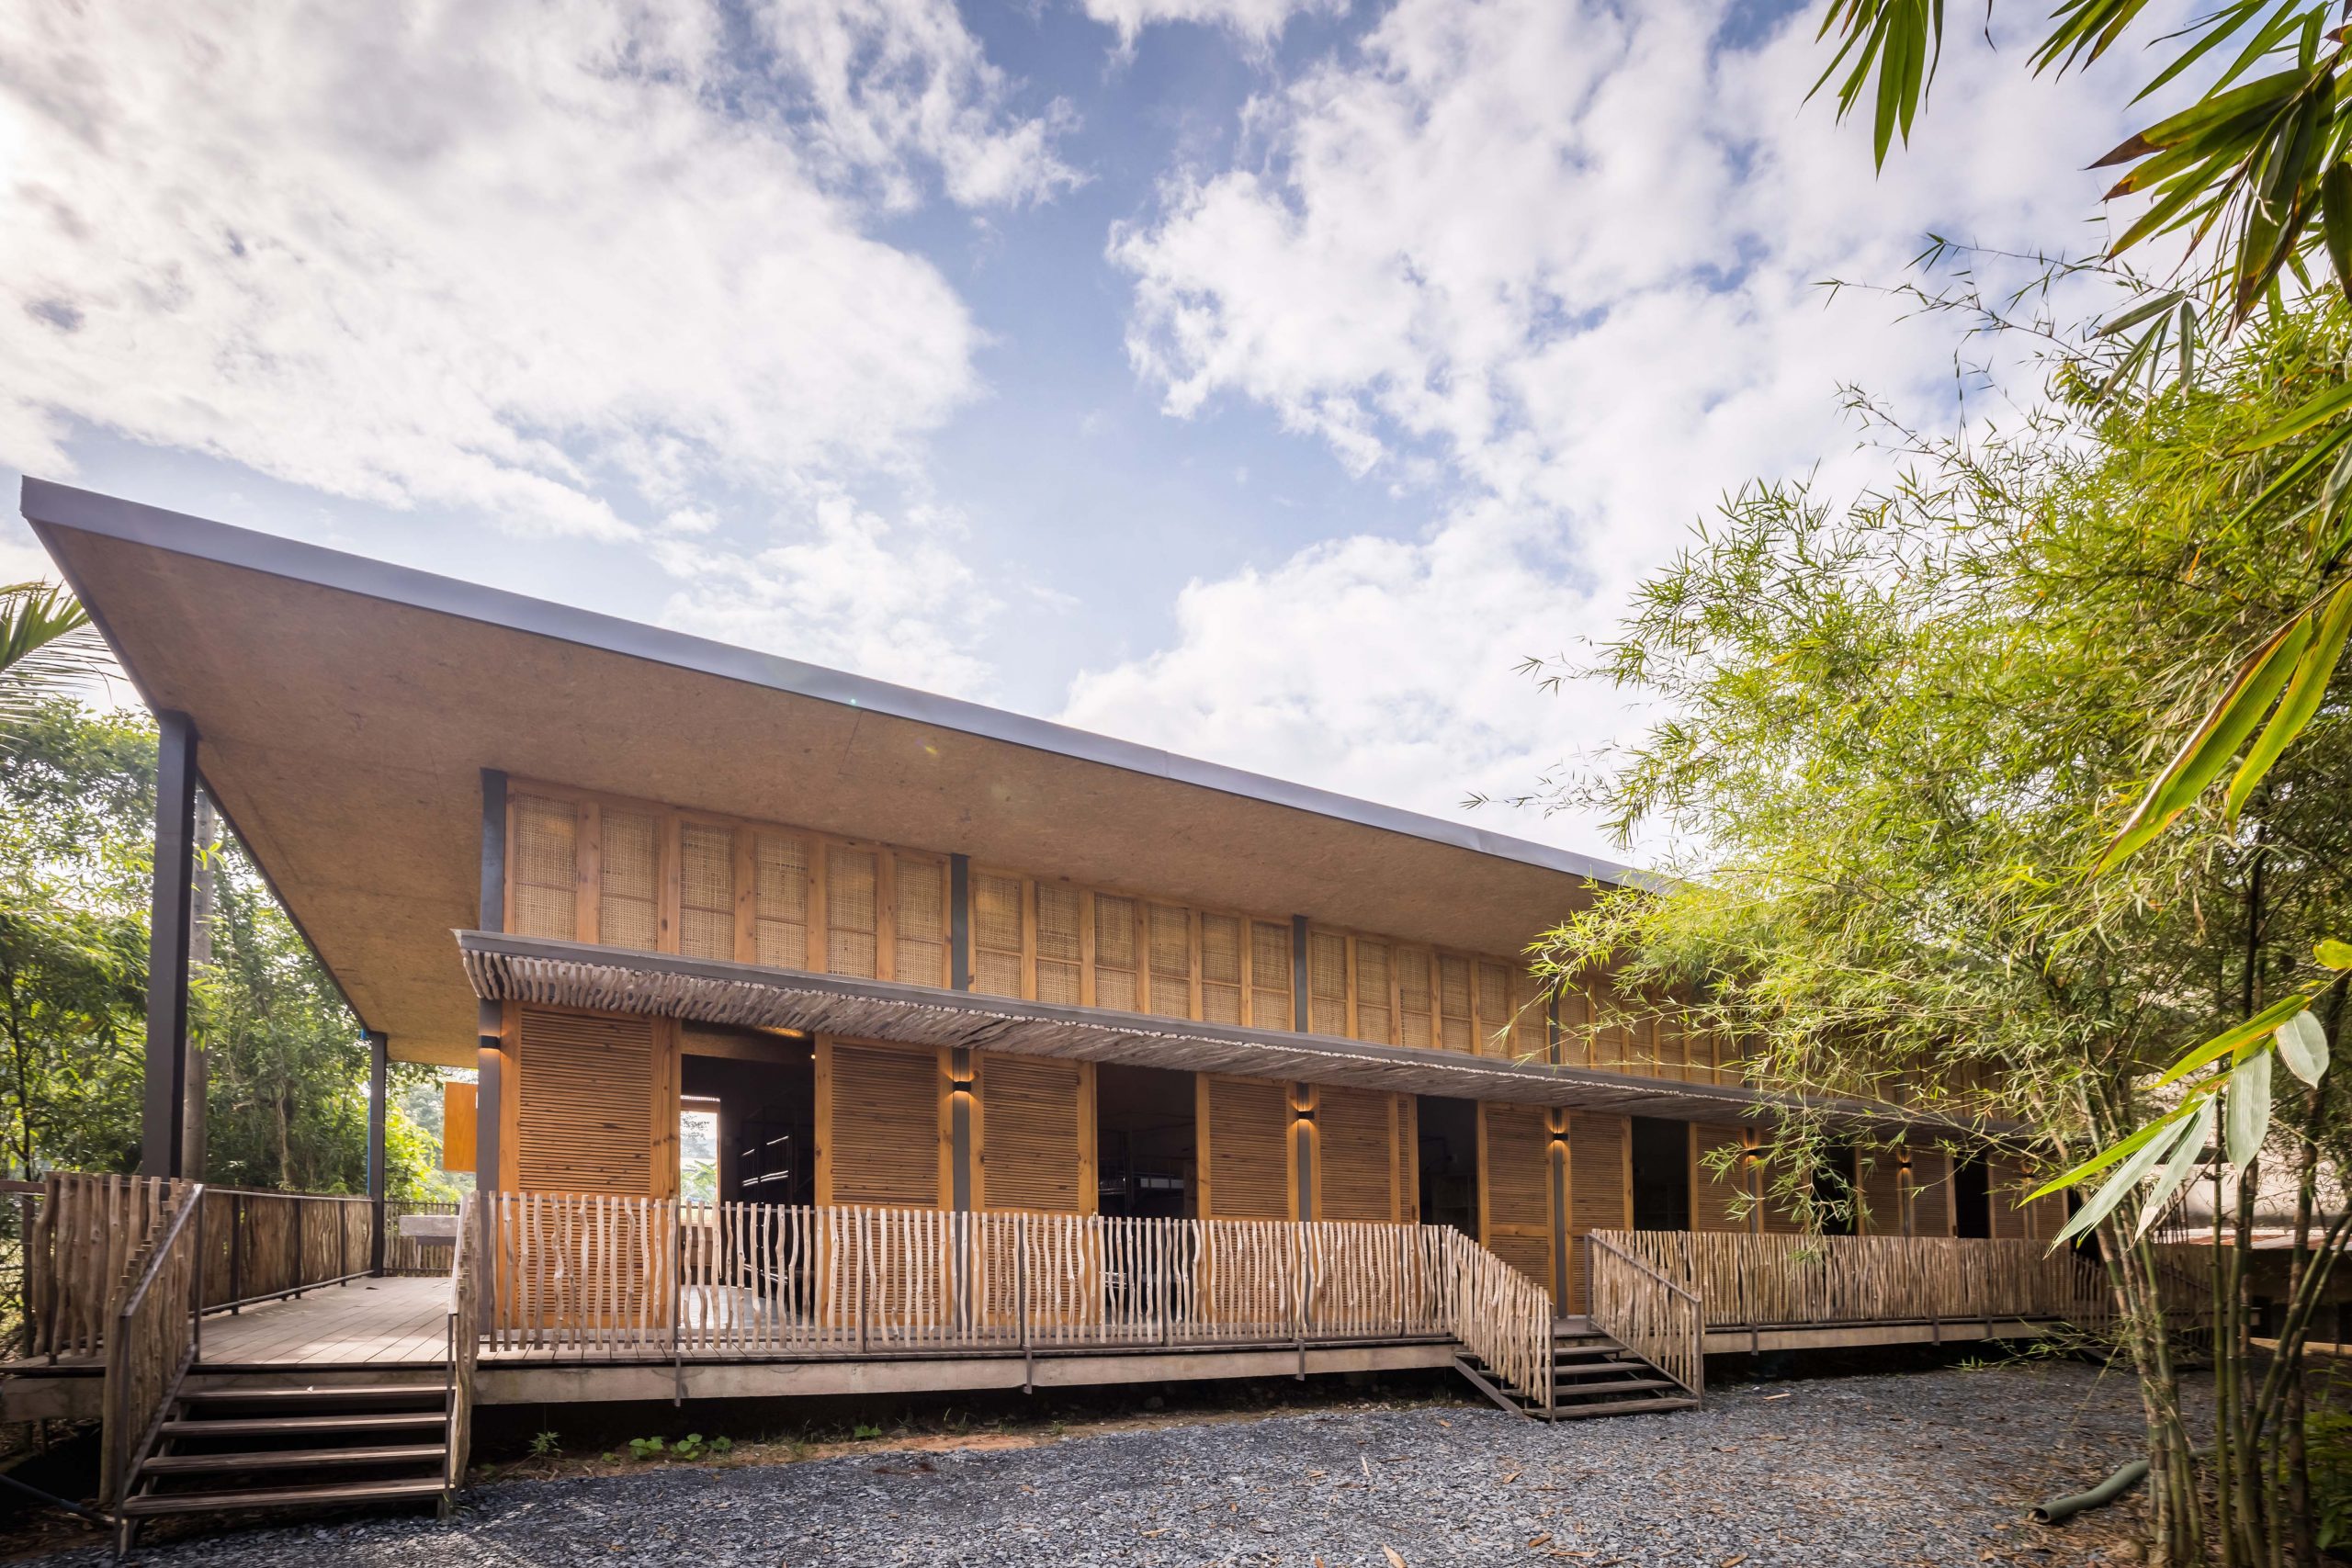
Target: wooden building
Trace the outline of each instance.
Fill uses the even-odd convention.
[[[1763,1256],[1791,1222],[1740,1193],[1760,1175],[1745,1157],[1719,1179],[1708,1151],[1754,1146],[1782,1104],[1749,1087],[1715,1042],[1672,1021],[1594,1030],[1587,997],[1546,1000],[1523,966],[1529,942],[1629,870],[1573,853],[976,705],[29,479],[24,512],[164,726],[147,1175],[179,1178],[187,811],[199,775],[387,1058],[476,1069],[450,1102],[450,1156],[477,1175],[484,1344],[634,1316],[671,1344],[695,1332],[690,1288],[812,1290],[854,1249],[829,1215],[880,1215],[918,1242],[859,1277],[860,1347],[936,1307],[978,1336],[992,1313],[1018,1312],[1020,1382],[1037,1379],[1044,1273],[1029,1269],[1017,1309],[995,1299],[989,1248],[1068,1233],[1100,1249],[1181,1235],[1193,1317],[1238,1269],[1206,1262],[1205,1235],[1392,1236],[1398,1258],[1442,1231],[1431,1268],[1501,1269],[1534,1294],[1547,1348],[1643,1269],[1694,1292],[1705,1261],[1610,1237],[1720,1235]],[[2017,1170],[1948,1160],[1942,1130],[1892,1105],[1837,1105],[1860,1140],[1859,1244],[2030,1243],[2054,1217],[2016,1205]],[[1273,1314],[1282,1371],[1308,1371],[1308,1285],[1289,1306],[1220,1299],[1223,1324]],[[1052,1276],[1098,1295],[1159,1274],[1092,1253]],[[682,1133],[715,1138],[712,1203],[682,1190]],[[752,1277],[742,1261],[805,1216],[810,1253]],[[1900,1314],[1926,1337],[1951,1321],[2019,1314],[1909,1303]],[[633,1396],[671,1375],[607,1353],[609,1396]],[[1388,1349],[1432,1364],[1431,1329],[1400,1306]],[[604,1301],[562,1296],[604,1267]],[[1548,1348],[1540,1404],[1562,1403]],[[818,1326],[849,1309],[809,1298]]]

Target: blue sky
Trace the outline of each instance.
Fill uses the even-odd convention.
[[[1754,476],[1869,480],[1838,389],[1859,382],[1930,423],[1952,418],[1951,334],[1864,293],[1827,302],[1825,276],[1896,282],[1928,229],[2017,247],[2095,244],[2096,181],[2079,167],[2129,129],[2128,74],[2034,84],[2014,38],[1956,37],[1918,145],[1874,178],[1865,135],[1807,106],[1813,10],[1686,0],[1046,0],[957,7],[947,0],[507,0],[347,7],[304,0],[197,0],[164,16],[127,0],[0,16],[0,466],[274,531],[982,700],[1426,811],[1527,786],[1550,764],[1627,736],[1644,716],[1591,685],[1544,695],[1513,667],[1609,632],[1632,590],[1722,492]],[[1593,824],[1485,809],[1491,826],[1606,853]],[[35,564],[19,528],[7,564]]]

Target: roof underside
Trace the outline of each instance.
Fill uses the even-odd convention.
[[[1671,1081],[1594,1070],[1373,1044],[1335,1037],[1250,1029],[652,953],[463,930],[456,938],[475,996],[487,999],[673,1018],[712,1025],[790,1029],[861,1038],[1365,1088],[1378,1090],[1555,1106],[1720,1123],[1747,1122],[1800,1102],[1739,1087]],[[1859,1128],[1892,1134],[1907,1128],[1957,1133],[1951,1122],[1906,1115],[1894,1107],[1814,1100],[1811,1107]]]
[[[150,705],[192,716],[206,784],[363,1019],[402,1059],[471,1063],[474,1001],[450,964],[448,931],[478,924],[481,769],[704,809],[969,856],[981,863],[1273,917],[1302,913],[1322,923],[1508,954],[1580,904],[1589,880],[1631,882],[1637,874],[1566,852],[976,706],[28,479],[23,509]]]

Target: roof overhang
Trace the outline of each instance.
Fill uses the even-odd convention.
[[[1740,1087],[1655,1078],[1538,1063],[1366,1043],[1343,1038],[1219,1025],[647,953],[477,931],[455,933],[466,972],[478,998],[679,1019],[709,1025],[789,1029],[857,1038],[1530,1104],[1724,1123],[1751,1122],[1802,1109],[1871,1133],[1962,1135],[1960,1125],[1887,1106],[1770,1094]]]
[[[1644,874],[1594,858],[981,706],[28,478],[22,510],[149,705],[191,716],[205,784],[368,1027],[388,1032],[396,1057],[459,1064],[472,1060],[473,1009],[447,966],[447,932],[477,923],[481,769],[918,848],[1216,908],[1314,920],[1476,951],[1510,953],[1582,904],[1590,883],[1642,885]]]

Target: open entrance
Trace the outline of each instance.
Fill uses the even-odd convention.
[[[1476,1103],[1466,1100],[1423,1096],[1417,1100],[1419,1188],[1419,1213],[1423,1224],[1450,1225],[1476,1238],[1478,1234]]]
[[[1963,1238],[1989,1238],[1991,1235],[1990,1176],[1984,1163],[1980,1159],[1955,1160],[1952,1168],[1952,1194],[1954,1235]]]
[[[1691,1188],[1692,1136],[1690,1123],[1635,1116],[1631,1119],[1631,1171],[1633,1224],[1636,1230],[1688,1231],[1691,1224]]]
[[[1103,1063],[1095,1069],[1099,1213],[1115,1217],[1188,1218],[1197,1217],[1195,1086],[1191,1073]]]
[[[1849,1235],[1857,1233],[1858,1168],[1856,1151],[1849,1145],[1836,1145],[1825,1150],[1814,1174],[1813,1190],[1819,1226],[1823,1235]]]
[[[813,1046],[808,1040],[757,1031],[725,1031],[692,1026],[683,1032],[681,1043],[681,1192],[692,1198],[698,1183],[720,1201],[801,1205],[815,1203],[815,1080]]]

